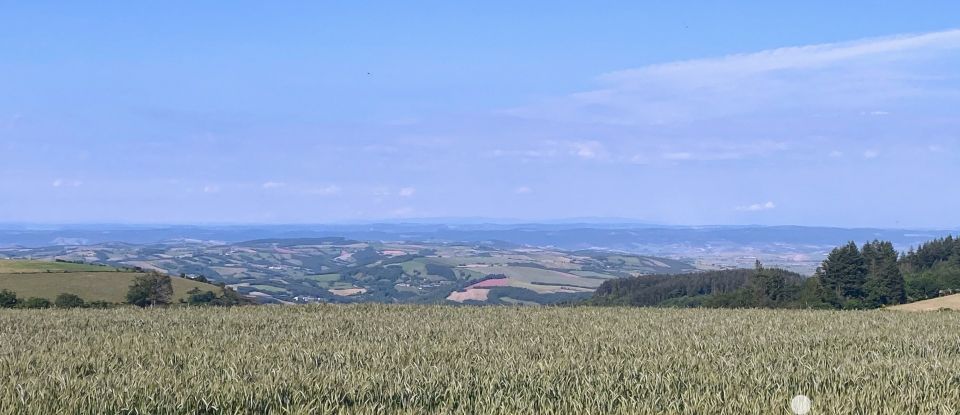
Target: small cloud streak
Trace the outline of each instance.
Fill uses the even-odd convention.
[[[262,184],[262,188],[265,189],[274,189],[286,186],[286,184],[282,182],[279,182],[269,181]]]
[[[607,157],[607,153],[602,143],[591,140],[592,141],[572,142],[569,144],[571,148],[571,154],[584,159],[602,159]]]
[[[413,208],[409,207],[400,207],[402,208],[395,209],[390,212],[390,215],[394,217],[408,217],[412,215],[415,211]]]
[[[82,185],[82,181],[76,180],[66,180],[58,178],[54,180],[51,184],[51,186],[56,188],[63,187],[79,187]]]
[[[768,201],[764,203],[757,203],[746,206],[741,206],[736,208],[736,210],[741,211],[745,211],[754,212],[759,211],[770,210],[776,208],[776,204],[772,201]]]
[[[305,194],[312,195],[329,196],[334,195],[340,193],[341,189],[338,185],[329,185],[323,187],[315,188],[311,188],[304,191]]]
[[[863,158],[866,159],[873,159],[877,158],[880,154],[877,150],[869,149],[870,150],[866,150],[863,154]]]
[[[681,160],[690,160],[694,157],[691,153],[687,152],[671,152],[667,153],[664,153],[661,157],[666,160],[676,161]]]
[[[401,197],[413,197],[416,192],[416,188],[412,187],[406,187],[399,189],[398,195]]]
[[[521,186],[514,189],[514,193],[517,194],[528,194],[532,192],[532,188],[525,186]]]

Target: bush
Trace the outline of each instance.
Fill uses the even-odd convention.
[[[223,287],[223,291],[222,295],[211,302],[212,305],[223,306],[237,306],[253,304],[253,301],[249,298],[241,296],[238,292],[229,287]]]
[[[59,308],[76,308],[85,306],[83,299],[78,296],[74,294],[67,293],[63,293],[58,295],[54,301],[54,305]]]
[[[215,300],[217,297],[215,293],[211,291],[205,291],[201,292],[197,289],[193,289],[188,299],[188,303],[192,305],[201,305],[208,304]]]
[[[52,306],[52,303],[48,299],[35,297],[32,297],[20,303],[20,307],[23,308],[33,309],[48,308]]]
[[[13,292],[5,289],[0,291],[0,308],[11,308],[16,306],[19,300],[18,299],[15,292]]]

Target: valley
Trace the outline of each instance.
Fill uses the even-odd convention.
[[[69,261],[159,272],[193,278],[200,277],[230,286],[242,294],[266,303],[367,302],[490,304],[547,304],[588,297],[605,280],[639,275],[688,273],[697,270],[691,263],[672,259],[595,250],[572,251],[478,243],[402,243],[368,242],[333,237],[316,238],[266,239],[234,243],[180,241],[152,244],[111,243],[30,248],[0,248],[0,258]]]

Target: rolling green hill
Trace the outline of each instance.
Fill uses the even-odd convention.
[[[110,267],[95,265],[58,262],[3,260],[0,265],[0,288],[12,291],[22,298],[38,297],[51,300],[64,292],[77,295],[86,301],[104,301],[112,303],[123,303],[129,287],[140,273],[132,272],[122,272]],[[208,290],[217,293],[223,291],[218,287],[213,285],[173,276],[174,301],[187,298],[188,292],[194,288],[204,291]]]
[[[0,274],[40,273],[45,272],[79,272],[83,271],[90,272],[102,272],[117,271],[115,268],[103,265],[67,262],[57,262],[33,260],[2,260],[0,263]]]

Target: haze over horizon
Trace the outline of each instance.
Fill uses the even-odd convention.
[[[651,222],[626,218],[529,218],[437,217],[432,218],[410,217],[400,218],[348,219],[322,222],[235,222],[231,221],[179,222],[146,221],[136,222],[101,221],[53,222],[10,221],[0,221],[0,231],[31,230],[80,229],[104,231],[127,229],[196,228],[200,229],[227,228],[270,228],[301,227],[305,230],[315,228],[353,228],[367,226],[430,226],[472,229],[488,226],[494,226],[508,228],[514,225],[518,229],[525,226],[554,226],[568,229],[572,226],[583,226],[600,228],[639,229],[675,228],[679,229],[718,228],[778,228],[839,229],[849,230],[862,229],[875,229],[889,231],[932,231],[947,232],[943,234],[931,234],[926,236],[944,236],[960,230],[960,226],[846,226],[825,224],[819,225],[801,225],[786,223],[761,224],[757,223],[727,224],[682,224]]]
[[[484,2],[467,8],[431,2],[429,14],[397,4],[355,5],[192,5],[188,15],[169,5],[139,5],[109,2],[99,5],[9,4],[0,18],[0,154],[0,223],[218,223],[259,224],[409,221],[421,218],[518,218],[524,221],[553,221],[565,218],[622,218],[667,225],[802,225],[856,227],[956,229],[960,224],[960,193],[952,190],[950,177],[960,177],[960,33],[952,16],[960,15],[960,3],[942,1],[925,4],[878,2],[871,7],[808,1],[801,6],[756,4],[749,20],[720,5],[650,5]]]

